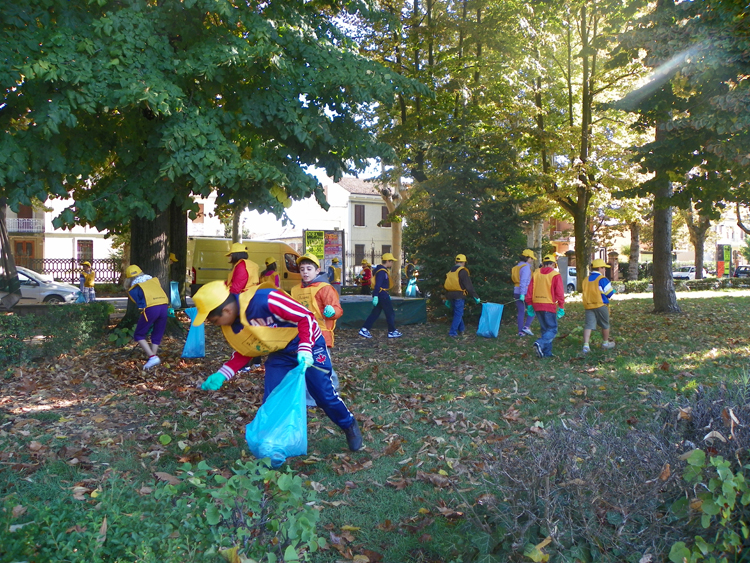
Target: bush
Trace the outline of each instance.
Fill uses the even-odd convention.
[[[560,562],[593,561],[619,563],[626,561],[637,563],[647,553],[652,553],[657,561],[664,558],[673,542],[684,538],[673,526],[675,519],[666,509],[678,493],[677,478],[669,469],[679,463],[675,446],[652,428],[626,431],[596,418],[592,423],[582,419],[550,427],[543,438],[530,439],[522,450],[510,442],[498,444],[493,453],[484,460],[485,489],[475,503],[470,523],[473,529],[473,544],[483,562],[520,560],[521,555],[533,561],[544,561],[554,553],[550,560]]]
[[[652,281],[651,278],[646,278],[644,279],[640,279],[636,281],[628,281],[623,283],[624,288],[623,293],[640,293],[647,292]]]
[[[52,358],[71,351],[84,349],[98,341],[105,333],[113,307],[110,303],[97,302],[88,304],[54,305],[41,307],[31,314],[22,315],[15,313],[0,315],[0,364],[12,365],[25,363],[43,358]]]
[[[139,487],[113,472],[97,491],[80,493],[83,500],[72,501],[61,495],[48,504],[36,503],[26,506],[27,512],[17,518],[12,510],[21,500],[12,496],[5,498],[4,509],[0,514],[0,542],[4,561],[89,562],[118,562],[181,563],[186,561],[253,560],[266,563],[303,560],[325,542],[314,534],[319,512],[307,504],[314,500],[315,492],[303,489],[301,478],[291,473],[271,470],[265,461],[236,463],[233,476],[227,479],[202,462],[195,468],[187,464],[183,467],[182,482],[174,484],[152,482]]]

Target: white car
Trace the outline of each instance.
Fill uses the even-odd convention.
[[[570,266],[568,268],[566,288],[566,293],[574,293],[577,289],[577,268]]]
[[[696,271],[695,266],[682,266],[675,270],[674,270],[672,275],[674,280],[680,280],[684,281],[689,280],[696,280]],[[705,269],[703,271],[703,276],[704,280],[707,276],[707,273]]]
[[[36,304],[54,304],[71,303],[75,302],[80,289],[68,283],[56,282],[50,276],[44,275],[22,267],[17,267],[18,275],[22,298],[17,305]]]

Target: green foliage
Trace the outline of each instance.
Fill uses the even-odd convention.
[[[214,472],[204,461],[194,468],[189,463],[184,466],[188,482],[207,495],[201,502],[215,545],[238,549],[238,553],[260,561],[293,561],[298,559],[298,551],[303,550],[313,553],[326,544],[325,540],[315,534],[315,530],[320,514],[310,504],[315,498],[315,493],[303,488],[302,479],[288,470],[284,472],[271,469],[267,459],[253,462],[237,462],[232,469],[233,475],[228,478]],[[214,483],[220,484],[219,488],[209,488]]]
[[[109,336],[108,340],[116,346],[120,347],[125,345],[132,341],[135,329],[135,326],[124,326],[115,328]]]
[[[675,563],[705,561],[712,563],[725,563],[742,560],[740,553],[744,551],[750,537],[750,489],[745,478],[745,472],[750,469],[750,465],[744,466],[736,472],[732,471],[732,464],[720,456],[712,456],[707,462],[705,453],[701,450],[693,450],[687,458],[688,464],[683,473],[683,478],[697,494],[695,499],[691,501],[685,497],[678,499],[672,506],[672,511],[679,516],[687,516],[692,509],[700,515],[700,527],[707,531],[696,534],[690,546],[681,541],[673,544],[669,554],[669,560]],[[695,523],[691,517],[691,524]]]
[[[95,302],[87,304],[75,304],[45,307],[43,311],[33,313],[29,312],[10,314],[0,316],[0,363],[21,364],[43,358],[52,358],[64,353],[82,349],[92,345],[104,335],[113,307],[110,303]]]
[[[376,17],[363,2],[347,0],[327,4],[324,9],[316,2],[290,3],[282,0],[237,6],[229,0],[194,0],[183,2],[29,0],[20,5],[2,3],[0,13],[0,87],[4,93],[0,118],[0,193],[15,205],[51,195],[66,197],[71,190],[76,203],[57,218],[56,225],[89,224],[121,232],[133,216],[150,220],[173,203],[179,208],[197,210],[192,197],[218,191],[217,204],[240,206],[251,202],[254,208],[281,214],[286,203],[314,195],[325,205],[325,198],[317,180],[306,171],[306,166],[318,166],[337,179],[345,172],[364,169],[368,158],[391,153],[387,146],[375,139],[361,113],[370,104],[391,105],[396,92],[427,91],[424,87],[362,57],[342,26],[339,14],[357,14],[367,22]]]
[[[115,472],[92,493],[85,493],[82,500],[70,501],[66,496],[58,496],[50,502],[31,505],[20,520],[13,517],[12,508],[21,501],[13,495],[6,497],[0,517],[0,543],[3,547],[3,561],[30,560],[56,562],[122,562],[129,561],[182,563],[186,561],[217,560],[220,552],[238,547],[237,553],[264,563],[305,560],[325,542],[314,534],[319,512],[306,504],[314,498],[314,493],[303,488],[301,478],[291,473],[272,470],[262,462],[237,462],[232,478],[226,479],[202,462],[195,469],[188,464],[183,467],[182,483],[176,484],[150,482],[140,487]]]

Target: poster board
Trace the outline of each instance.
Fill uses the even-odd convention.
[[[342,270],[342,284],[345,285],[346,281],[345,277],[346,273],[345,254],[345,238],[344,231],[340,230],[304,230],[303,234],[304,252],[313,254],[319,259],[321,267],[321,272],[326,272],[331,265],[334,258],[338,258],[339,262],[338,265]]]

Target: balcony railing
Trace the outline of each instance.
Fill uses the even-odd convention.
[[[9,233],[40,233],[44,232],[44,222],[42,219],[24,218],[6,218],[6,225]]]

